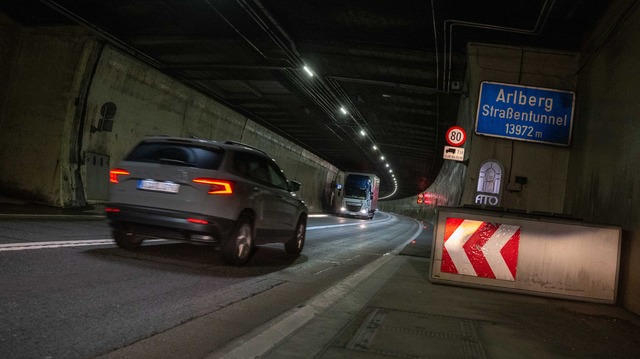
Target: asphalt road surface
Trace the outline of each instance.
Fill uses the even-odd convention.
[[[164,357],[203,357],[262,324],[295,307],[411,239],[423,229],[415,220],[379,212],[372,221],[325,216],[309,218],[305,248],[300,256],[292,256],[285,253],[282,245],[261,246],[246,266],[236,267],[224,264],[220,254],[210,247],[160,240],[150,241],[134,252],[117,248],[111,239],[109,226],[103,221],[43,220],[0,220],[0,358],[86,358],[114,356],[134,344],[147,343],[150,347],[141,351],[152,358],[161,350]],[[198,334],[185,337],[168,335],[174,328],[191,325]],[[198,319],[207,318],[206,332],[197,332]]]

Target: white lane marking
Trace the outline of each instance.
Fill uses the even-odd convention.
[[[0,252],[5,251],[14,251],[25,250],[44,249],[61,248],[104,245],[114,244],[113,239],[97,239],[95,240],[60,241],[38,242],[16,243],[4,244],[0,244]],[[363,225],[363,223],[358,222],[356,223],[351,223],[328,225],[307,227],[307,231],[312,230],[351,226],[359,225]],[[366,222],[372,224],[385,222],[393,219],[392,216],[387,218],[373,222]],[[150,243],[158,241],[168,241],[164,239],[155,239],[153,240],[145,240],[145,243]]]
[[[325,225],[309,227],[308,226],[307,230],[314,230],[332,228],[338,227],[357,226],[365,226],[365,227],[370,224],[372,225],[375,224],[384,223],[390,221],[396,220],[398,218],[391,216],[386,217],[388,218],[381,219],[379,220],[363,221],[351,223],[337,224]]]
[[[55,220],[60,219],[104,219],[106,216],[99,214],[17,214],[13,213],[9,214],[4,213],[0,213],[0,218],[21,219],[34,219],[43,218]]]
[[[416,221],[418,229],[414,235],[404,243],[370,263],[361,269],[315,297],[305,304],[282,315],[251,333],[233,343],[226,349],[209,355],[207,359],[221,358],[225,359],[256,358],[264,354],[314,318],[320,315],[356,288],[359,284],[392,258],[406,246],[419,236],[424,226]]]
[[[0,244],[0,252],[5,251],[14,251],[25,250],[44,249],[60,248],[73,247],[90,246],[105,245],[114,245],[114,239],[97,239],[95,240],[62,241],[38,242],[18,243]],[[145,243],[163,241],[163,239],[146,240]]]

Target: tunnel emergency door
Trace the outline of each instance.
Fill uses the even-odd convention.
[[[109,156],[95,153],[87,152],[86,157],[86,192],[87,200],[108,200],[109,192],[109,173],[110,165],[109,167],[110,160]]]

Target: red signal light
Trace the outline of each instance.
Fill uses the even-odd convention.
[[[233,193],[233,182],[225,180],[206,178],[200,177],[192,180],[194,183],[205,184],[210,186],[209,191],[208,189],[208,194],[223,195],[229,195]]]
[[[434,204],[434,194],[429,192],[425,192],[424,195],[424,204],[430,205]]]
[[[110,171],[110,182],[113,183],[119,183],[119,181],[118,176],[127,175],[131,174],[127,170],[119,168],[115,168],[111,170]]]
[[[187,218],[187,221],[191,223],[199,224],[203,224],[204,225],[208,224],[208,221],[200,219],[192,218]]]

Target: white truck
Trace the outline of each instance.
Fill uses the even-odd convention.
[[[379,193],[379,188],[380,180],[376,175],[369,173],[345,172],[345,178],[344,185],[338,191],[339,206],[337,210],[337,215],[342,216],[351,216],[366,219],[372,219],[377,211],[377,205]]]

